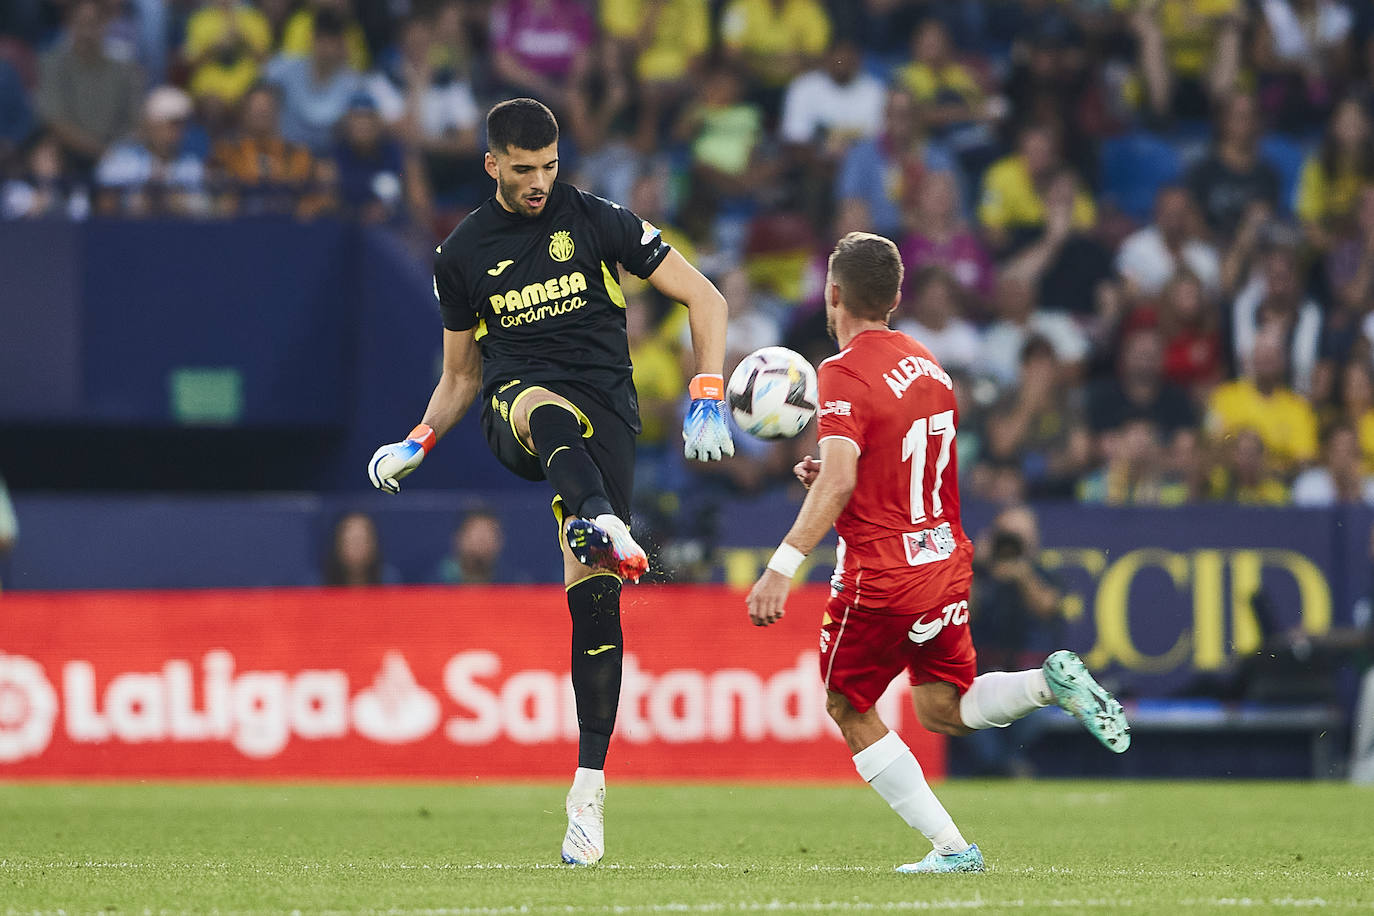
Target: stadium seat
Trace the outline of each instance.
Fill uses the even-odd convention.
[[[1182,172],[1182,161],[1177,148],[1165,139],[1145,131],[1136,131],[1125,135],[1106,139],[1101,148],[1101,184],[1105,203],[1112,204],[1136,221],[1148,222],[1153,209],[1155,197],[1160,187],[1178,180]]]
[[[1302,166],[1307,154],[1307,150],[1302,143],[1290,137],[1279,134],[1268,134],[1261,141],[1260,147],[1262,157],[1279,172],[1281,181],[1279,201],[1281,213],[1292,214],[1295,194]]]

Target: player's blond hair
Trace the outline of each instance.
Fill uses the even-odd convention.
[[[840,287],[842,305],[853,316],[868,320],[884,320],[895,305],[902,285],[904,270],[898,247],[887,238],[868,232],[850,232],[839,240],[829,259],[829,268],[832,281]]]

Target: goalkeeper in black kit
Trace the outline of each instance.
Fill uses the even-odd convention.
[[[467,216],[437,250],[434,283],[444,327],[443,372],[421,421],[405,440],[378,448],[367,468],[373,485],[391,494],[480,395],[483,428],[488,445],[504,466],[527,480],[549,480],[555,492],[553,507],[561,532],[565,586],[572,620],[572,675],[580,733],[578,765],[566,802],[568,822],[561,858],[570,865],[595,865],[604,853],[604,766],[619,701],[623,647],[619,605],[622,579],[637,581],[647,568],[647,557],[629,531],[636,436],[641,429],[626,330],[626,302],[618,282],[620,266],[649,282],[667,298],[687,305],[696,369],[684,431],[686,458],[704,461],[720,460],[734,451],[722,396],[727,304],[715,286],[664,241],[659,230],[622,207],[558,181],[558,124],[549,109],[532,98],[500,102],[488,114],[485,169],[497,183],[496,194]]]

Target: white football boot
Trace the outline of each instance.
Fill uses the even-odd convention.
[[[564,863],[572,865],[596,865],[604,855],[604,816],[605,790],[604,786],[597,787],[591,795],[581,792],[575,787],[569,791],[565,804],[569,824],[562,845],[561,856]]]

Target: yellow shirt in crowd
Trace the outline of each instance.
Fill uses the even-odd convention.
[[[308,9],[300,9],[288,19],[283,35],[281,50],[285,55],[297,57],[306,57],[310,56],[313,39],[313,12]],[[362,28],[355,20],[346,25],[345,38],[350,66],[360,73],[365,73],[369,68],[369,55],[365,37]]]
[[[970,70],[959,63],[951,63],[937,70],[924,63],[914,62],[898,70],[897,78],[898,84],[909,91],[917,102],[934,103],[949,101],[952,94],[970,105],[976,105],[982,98],[982,90]]]
[[[1196,78],[1202,76],[1208,68],[1223,20],[1238,13],[1242,0],[1114,0],[1114,7],[1127,12],[1143,7],[1153,7],[1165,41],[1166,53],[1173,70],[1181,76]]]
[[[213,55],[196,67],[191,75],[188,88],[195,97],[214,96],[232,104],[240,99],[257,80],[260,71],[258,58],[267,54],[271,50],[272,35],[269,22],[259,10],[245,4],[239,4],[229,10],[216,6],[203,7],[188,19],[183,54],[189,60],[195,60],[225,40],[231,29],[235,29],[254,54],[242,53],[233,61],[227,64],[217,61]]]
[[[691,60],[709,50],[711,40],[709,9],[705,0],[665,0],[657,17],[648,46],[641,51],[636,62],[636,73],[641,80],[649,82],[673,82],[687,77]],[[601,0],[601,22],[606,34],[618,40],[628,41],[637,37],[647,17],[652,14],[651,4],[643,0]]]
[[[724,45],[731,50],[744,53],[766,84],[775,88],[785,84],[791,74],[769,63],[769,59],[799,54],[815,57],[823,53],[830,41],[831,23],[822,4],[817,0],[783,0],[779,9],[772,0],[731,0],[724,10],[721,20],[721,32]]]
[[[1318,450],[1318,420],[1313,408],[1306,399],[1287,388],[1279,388],[1266,397],[1249,379],[1239,379],[1219,385],[1212,393],[1209,404],[1207,422],[1209,434],[1217,438],[1247,429],[1257,433],[1275,464],[1286,470],[1316,458]]]
[[[983,195],[978,210],[979,221],[988,229],[1001,230],[1044,225],[1046,217],[1045,202],[1035,186],[1023,157],[1014,154],[995,163],[985,175]],[[1081,229],[1091,228],[1096,222],[1095,203],[1086,192],[1080,191],[1075,199],[1073,218],[1075,226]]]
[[[1360,418],[1357,425],[1357,430],[1365,473],[1374,474],[1374,409],[1369,409]]]
[[[1352,212],[1361,189],[1369,180],[1353,172],[1341,172],[1334,176],[1328,175],[1323,165],[1320,154],[1312,154],[1304,163],[1299,177],[1294,210],[1304,223],[1322,223],[1330,219],[1346,216]]]

